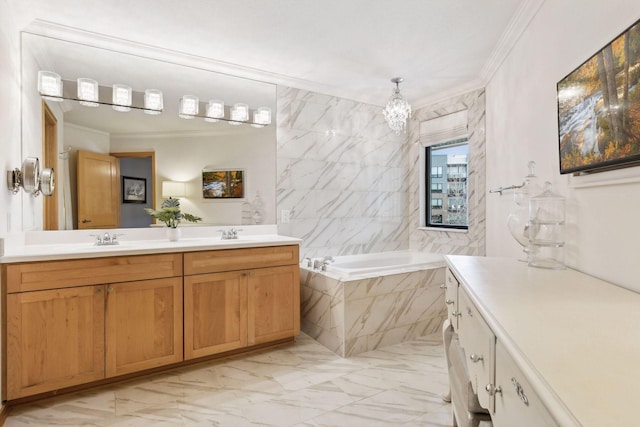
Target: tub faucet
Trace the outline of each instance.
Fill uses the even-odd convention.
[[[312,263],[311,258],[307,257],[304,257],[302,261],[302,265],[305,267],[311,267],[312,265]]]

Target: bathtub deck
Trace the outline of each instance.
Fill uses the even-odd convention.
[[[335,279],[317,271],[301,268],[301,330],[340,356],[347,357],[386,346],[412,340],[418,337],[439,332],[446,315],[443,290],[439,287],[445,280],[444,267],[349,281]]]

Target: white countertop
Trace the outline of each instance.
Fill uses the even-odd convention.
[[[4,239],[0,263],[8,263],[117,256],[227,249],[274,246],[300,244],[302,239],[278,235],[276,225],[272,226],[241,226],[238,239],[222,240],[218,231],[222,228],[227,229],[232,227],[186,227],[182,229],[183,237],[174,243],[166,238],[166,228],[135,229],[27,232]],[[117,245],[95,246],[94,242],[95,238],[90,236],[105,232],[121,234],[118,238],[121,243]]]
[[[625,289],[573,270],[548,270],[528,267],[526,263],[514,259],[458,256],[445,256],[447,262],[489,325],[530,381],[551,413],[564,425],[578,425],[599,427],[639,425],[636,405],[640,402],[640,294]],[[573,416],[566,414],[565,406]]]

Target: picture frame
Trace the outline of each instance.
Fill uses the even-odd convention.
[[[126,176],[122,176],[122,203],[133,203],[146,204],[147,199],[146,194],[147,194],[146,187],[146,178],[130,177]]]
[[[557,83],[558,129],[558,145],[561,174],[597,172],[640,164],[640,19]]]
[[[202,194],[204,199],[243,199],[245,196],[245,172],[241,169],[204,169],[202,172]]]

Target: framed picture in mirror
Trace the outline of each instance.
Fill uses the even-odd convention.
[[[141,178],[122,176],[122,203],[135,203],[146,204],[146,178]]]
[[[245,174],[243,170],[234,169],[224,170],[209,170],[205,169],[202,173],[202,193],[204,199],[240,199],[244,198]]]

